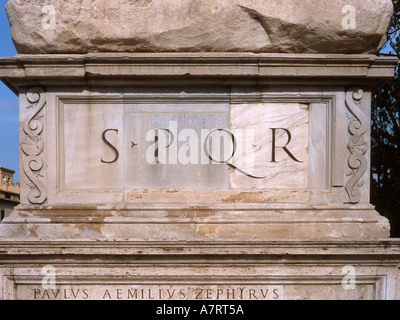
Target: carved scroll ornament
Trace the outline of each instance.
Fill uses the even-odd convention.
[[[42,118],[39,114],[44,107],[45,106],[46,98],[44,91],[39,87],[35,87],[27,90],[26,98],[29,103],[27,107],[26,116],[22,123],[23,136],[21,138],[21,148],[24,155],[23,160],[23,169],[24,173],[29,180],[31,189],[28,193],[28,201],[33,204],[43,204],[47,198],[47,191],[45,185],[41,182],[41,178],[43,178],[43,162],[42,155],[44,148],[44,142],[41,136],[43,129],[43,125]]]
[[[353,89],[346,91],[346,105],[351,114],[351,118],[348,130],[350,131],[351,137],[347,147],[350,152],[350,156],[348,162],[348,164],[351,170],[350,174],[350,178],[345,187],[351,203],[355,204],[361,201],[361,195],[360,189],[364,183],[360,180],[367,168],[368,163],[365,155],[368,149],[368,142],[365,136],[369,125],[369,121],[363,109],[361,102],[364,93],[362,89]]]

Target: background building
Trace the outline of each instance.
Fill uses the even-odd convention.
[[[6,168],[0,167],[0,219],[1,221],[7,216],[11,213],[15,206],[20,203],[20,184],[18,183],[14,184],[13,177],[15,171]]]

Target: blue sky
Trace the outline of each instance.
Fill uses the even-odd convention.
[[[14,181],[19,182],[19,155],[18,110],[18,99],[16,95],[1,82],[0,83],[0,166],[15,170]],[[11,57],[17,54],[11,38],[9,23],[4,8],[8,0],[0,0],[0,57]]]

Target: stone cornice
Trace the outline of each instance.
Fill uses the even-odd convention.
[[[388,263],[393,262],[397,264],[400,257],[400,239],[354,240],[303,240],[235,241],[126,241],[65,240],[18,241],[0,240],[0,257],[3,262],[16,259],[32,258],[34,256],[51,256],[55,259],[59,256],[68,256],[75,259],[94,260],[98,255],[103,260],[117,260],[121,262],[121,255],[126,257],[123,261],[134,260],[138,263],[145,263],[149,259],[158,259],[167,263],[173,262],[174,258],[183,259],[189,263],[191,259],[195,260],[203,255],[212,260],[235,260],[239,263],[242,258],[242,263],[247,263],[251,260],[267,261],[285,258],[295,262],[296,257],[302,257],[304,263],[308,258],[314,260],[317,255],[322,262],[323,258],[338,260],[377,260]],[[29,246],[29,251],[25,250]]]
[[[241,53],[99,53],[97,54],[73,55],[58,54],[50,55],[19,55],[9,58],[0,58],[0,79],[8,85],[14,92],[18,92],[20,86],[28,86],[39,82],[43,85],[100,85],[104,84],[117,86],[142,85],[189,85],[235,85],[308,84],[319,83],[350,85],[356,80],[358,84],[375,86],[392,78],[398,61],[397,57],[378,57],[374,55],[308,54],[263,54]],[[173,83],[170,77],[174,77]]]

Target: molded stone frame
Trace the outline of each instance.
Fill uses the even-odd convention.
[[[383,243],[379,241],[355,241],[351,243],[344,241],[280,241],[256,242],[252,241],[230,242],[146,242],[112,241],[108,242],[50,241],[19,243],[0,242],[1,247],[7,246],[8,252],[0,253],[4,266],[0,270],[0,298],[12,300],[156,300],[268,300],[387,300],[400,299],[399,282],[399,240],[392,239]],[[42,269],[46,266],[54,266],[53,280],[42,285],[45,275]],[[354,268],[352,284],[346,277],[345,265]],[[30,254],[41,257],[40,261],[33,259],[23,250],[30,245]],[[25,263],[14,264],[12,258]],[[64,262],[65,256],[72,258]]]
[[[0,79],[20,96],[21,170],[22,204],[0,224],[0,299],[119,299],[137,287],[155,298],[162,289],[165,298],[178,299],[183,297],[165,297],[165,289],[185,290],[187,299],[194,288],[207,289],[212,295],[246,285],[246,298],[259,299],[399,299],[399,239],[389,239],[389,223],[369,203],[369,120],[371,93],[374,87],[393,77],[398,59],[368,55],[326,55],[203,53],[170,53],[162,54],[18,55],[12,58],[0,58]],[[198,108],[218,105],[214,111],[225,114],[232,108],[248,105],[274,106],[295,103],[308,108],[308,188],[304,190],[239,190],[219,188],[199,191],[183,190],[172,192],[155,189],[147,191],[111,185],[98,191],[88,185],[75,191],[65,180],[64,154],[71,140],[65,139],[66,109],[79,131],[83,104],[89,101],[96,120],[105,122],[95,111],[119,105],[137,110],[154,105],[160,107],[177,106],[179,111],[190,102]],[[56,289],[43,291],[44,266],[54,268]],[[346,266],[354,270],[354,288],[345,287]],[[115,112],[111,125],[121,125],[122,113]],[[110,160],[115,153],[106,153],[96,160]],[[118,161],[126,163],[126,154],[121,154]]]
[[[211,53],[115,54],[60,55],[19,55],[13,58],[0,59],[0,77],[14,92],[20,95],[22,198],[21,205],[0,225],[0,236],[7,238],[124,239],[157,239],[161,240],[204,239],[227,239],[370,238],[388,237],[389,233],[389,222],[377,213],[369,202],[369,119],[371,92],[374,87],[392,77],[398,59],[368,55],[311,55],[289,54]],[[109,128],[119,132],[126,110],[136,108],[186,106],[213,110],[229,118],[229,109],[247,105],[271,105],[298,104],[309,109],[308,174],[306,188],[230,188],[226,181],[219,181],[217,187],[203,190],[140,189],[134,185],[120,185],[106,172],[97,175],[101,188],[89,184],[77,189],[69,178],[70,168],[63,163],[69,142],[79,140],[79,131],[72,140],[64,137],[74,129],[81,130],[83,118],[79,118],[83,103],[95,113],[102,108],[109,108],[115,113]],[[131,146],[124,145],[118,160],[122,164],[116,176],[124,180],[124,166],[127,162],[124,151]],[[112,159],[113,152],[97,155],[99,161]],[[67,115],[72,126],[65,127]],[[104,148],[99,134],[96,142]]]
[[[108,203],[119,204],[130,203],[135,195],[141,195],[144,191],[124,188],[122,165],[125,160],[123,153],[126,146],[118,145],[121,155],[121,160],[115,167],[116,172],[110,172],[106,180],[102,181],[99,175],[99,182],[104,184],[103,190],[89,189],[65,190],[65,170],[63,160],[65,150],[63,135],[68,133],[64,132],[64,107],[67,103],[79,115],[81,105],[99,106],[109,108],[109,118],[116,119],[104,126],[118,129],[122,138],[125,109],[130,105],[156,106],[161,109],[165,104],[187,107],[187,104],[197,104],[200,108],[210,106],[215,111],[218,105],[229,115],[229,106],[244,104],[274,104],[297,103],[309,106],[309,157],[307,190],[293,201],[284,196],[285,191],[293,197],[295,190],[266,190],[271,196],[278,191],[283,197],[274,202],[296,202],[315,204],[350,204],[351,200],[345,189],[352,171],[348,163],[351,153],[347,146],[352,136],[348,130],[352,117],[345,98],[346,87],[302,87],[243,88],[239,87],[223,88],[203,88],[201,92],[191,92],[187,86],[167,89],[126,87],[119,88],[121,93],[105,93],[106,89],[98,88],[84,90],[77,92],[69,91],[65,88],[48,88],[48,92],[42,92],[46,97],[46,108],[40,111],[41,120],[46,117],[45,127],[47,131],[41,132],[41,138],[46,141],[42,158],[48,165],[39,178],[44,181],[48,195],[46,199],[49,205],[76,204],[84,203],[101,205]],[[369,204],[369,160],[367,166],[359,180],[361,196],[357,203]],[[361,101],[366,118],[369,119],[370,103],[370,92],[365,91]],[[151,190],[152,195],[158,198],[160,202],[173,202],[175,198],[160,192],[157,196],[157,190]],[[21,117],[24,118],[23,112],[27,109],[26,95],[21,93]],[[369,159],[369,129],[364,134],[366,146],[365,158]],[[28,205],[35,204],[23,193],[22,204]],[[205,197],[201,201],[191,200],[196,202],[211,202],[216,200],[214,191],[209,201]],[[117,174],[122,184],[113,187],[114,179]],[[25,176],[25,184],[30,185],[31,181]],[[190,190],[182,192],[190,198]],[[218,189],[223,199],[225,191]],[[82,130],[78,125],[74,130],[78,132]],[[26,138],[22,133],[22,144]],[[27,156],[24,152],[22,164]],[[249,192],[260,190],[245,190]]]

